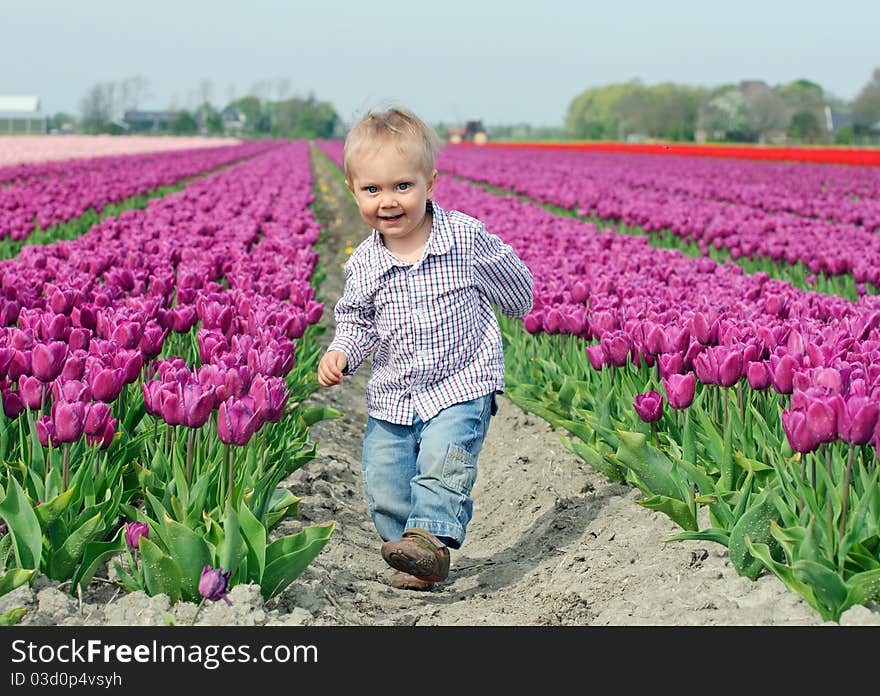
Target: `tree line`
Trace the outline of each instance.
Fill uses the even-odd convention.
[[[318,99],[311,93],[304,97],[290,95],[290,80],[279,80],[277,93],[273,96],[270,81],[257,82],[252,88],[253,93],[238,97],[231,96],[224,104],[215,104],[211,82],[203,79],[198,88],[190,92],[189,99],[192,105],[186,108],[173,105],[162,111],[143,111],[142,107],[152,95],[149,81],[140,75],[120,81],[99,83],[91,86],[81,100],[79,115],[59,113],[50,118],[50,128],[57,131],[69,130],[91,134],[106,133],[118,134],[145,131],[156,134],[193,135],[232,135],[251,138],[267,137],[284,138],[329,138],[338,134],[340,119],[331,102]]]
[[[708,88],[670,83],[647,85],[638,80],[587,89],[573,99],[568,108],[564,130],[557,135],[578,139],[607,140],[659,139],[677,141],[710,140],[740,142],[794,141],[808,143],[828,143],[854,144],[876,142],[880,134],[880,68],[877,68],[854,100],[849,103],[831,96],[818,84],[803,79],[771,87],[760,81],[747,81]]]

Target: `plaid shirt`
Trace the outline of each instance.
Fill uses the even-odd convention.
[[[417,263],[403,262],[390,253],[376,230],[358,246],[345,265],[345,290],[334,311],[337,332],[328,349],[341,351],[348,359],[346,374],[354,373],[374,348],[372,371],[366,392],[368,411],[374,418],[410,426],[416,413],[424,422],[448,406],[504,389],[504,362],[500,329],[491,304],[508,316],[522,317],[532,309],[533,276],[508,244],[486,231],[483,223],[458,211],[446,211],[430,201],[434,223],[422,257]]]

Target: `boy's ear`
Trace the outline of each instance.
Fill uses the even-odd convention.
[[[431,174],[428,180],[427,191],[427,197],[430,198],[432,197],[438,176],[438,173],[436,169],[434,169]]]
[[[348,189],[352,195],[354,195],[354,191],[352,183],[347,177],[345,180],[345,184]]]

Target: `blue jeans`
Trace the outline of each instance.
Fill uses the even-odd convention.
[[[428,530],[453,549],[461,547],[473,510],[471,492],[477,473],[476,463],[491,417],[497,410],[494,393],[447,407],[425,423],[416,416],[412,426],[395,424],[368,416],[363,445],[362,465],[365,495],[374,524],[383,540],[398,540],[406,529],[416,527]]]

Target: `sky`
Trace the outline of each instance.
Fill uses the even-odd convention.
[[[457,124],[478,117],[487,125],[562,126],[571,100],[588,88],[637,79],[649,85],[667,82],[709,87],[746,80],[765,80],[770,86],[798,79],[812,80],[836,97],[852,101],[880,64],[880,1],[749,0],[721,3],[687,0],[562,1],[508,0],[423,2],[403,0],[394,3],[342,0],[251,0],[242,3],[225,0],[0,0],[0,96],[40,96],[45,111],[78,113],[85,94],[96,84],[117,83],[139,76],[148,84],[140,109],[194,108],[206,96],[218,107],[249,93],[270,99],[313,96],[331,103],[346,124],[371,109],[403,105],[432,123]]]

